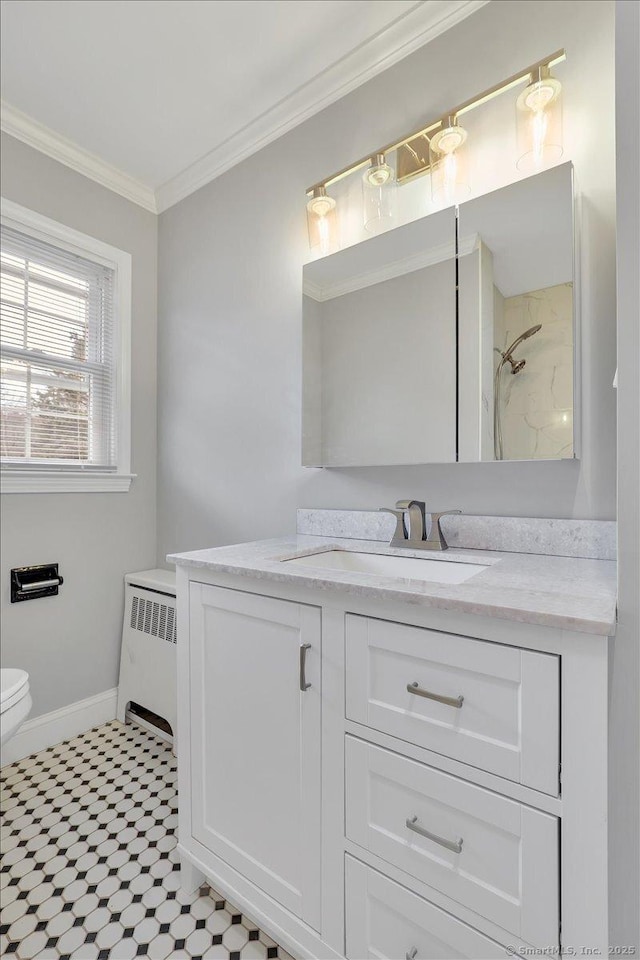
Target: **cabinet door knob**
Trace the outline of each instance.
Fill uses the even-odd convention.
[[[307,652],[311,647],[311,643],[306,643],[299,646],[299,686],[301,691],[304,692],[310,688],[311,684],[306,681],[306,656]]]

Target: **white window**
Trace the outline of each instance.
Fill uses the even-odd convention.
[[[4,200],[2,210],[0,298],[0,404],[2,492],[126,491],[130,485],[130,329],[131,255]]]

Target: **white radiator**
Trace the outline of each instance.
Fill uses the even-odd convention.
[[[136,704],[165,720],[169,724],[174,735],[176,727],[176,600],[175,573],[158,569],[125,575],[125,599],[118,695],[117,718],[124,723],[131,704]],[[135,721],[147,726],[144,720],[136,714]],[[161,736],[163,732],[156,728],[154,732]]]

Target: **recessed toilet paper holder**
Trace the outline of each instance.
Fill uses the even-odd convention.
[[[64,583],[63,578],[59,575],[57,563],[26,566],[11,569],[10,573],[11,589],[11,603],[57,595],[59,587]]]

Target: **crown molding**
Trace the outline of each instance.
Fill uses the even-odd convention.
[[[31,147],[131,201],[152,212],[157,213],[156,198],[152,188],[142,183],[18,110],[2,100],[0,126],[3,131]]]
[[[303,295],[317,302],[323,302],[331,297],[327,295],[330,288],[322,287],[322,286],[307,278],[303,278]]]
[[[3,131],[116,193],[154,213],[162,212],[379,74],[483,7],[490,0],[438,0],[435,4],[422,0],[410,10],[331,66],[266,111],[204,156],[155,190],[108,163],[3,101],[0,127]]]
[[[422,2],[319,75],[300,87],[176,176],[159,187],[155,194],[158,212],[164,211],[253,154],[412,53],[485,5],[490,0],[438,0],[437,4]]]
[[[391,279],[452,259],[456,256],[456,247],[454,242],[447,242],[386,264],[380,267],[332,284],[320,285],[308,279],[303,279],[303,294],[318,302],[324,302]],[[466,256],[478,248],[479,238],[477,234],[471,234],[459,240],[458,247],[458,257]]]

